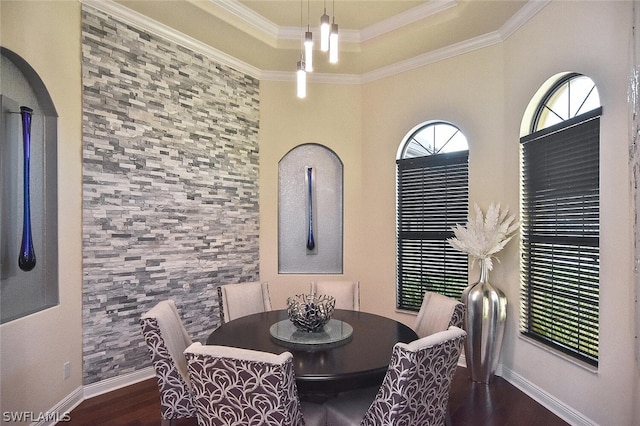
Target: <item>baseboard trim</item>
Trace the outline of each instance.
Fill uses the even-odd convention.
[[[129,386],[151,378],[155,377],[155,372],[153,367],[147,367],[137,371],[108,379],[107,379],[84,386],[84,399],[88,399],[97,396],[113,391],[117,390],[123,387]]]
[[[65,415],[69,413],[84,401],[93,397],[101,395],[155,377],[155,372],[153,367],[147,367],[140,370],[120,376],[103,380],[99,382],[79,387],[46,413],[50,419],[32,423],[31,426],[53,426],[60,422],[64,422]]]
[[[598,424],[570,407],[560,400],[532,383],[520,375],[500,364],[499,369],[499,375],[520,390],[568,423],[574,426],[597,426]]]
[[[83,387],[79,387],[47,412],[45,417],[47,418],[31,424],[31,426],[52,426],[58,424],[59,421],[64,421],[67,415],[77,406],[83,401]]]

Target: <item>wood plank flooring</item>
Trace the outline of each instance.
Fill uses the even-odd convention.
[[[466,369],[459,367],[452,383],[449,405],[453,426],[564,426],[568,424],[559,418],[502,378],[498,377],[489,386],[472,383],[467,377]],[[75,426],[95,426],[99,425],[120,426],[158,426],[161,422],[159,395],[155,379],[150,379],[145,381],[84,401],[70,413],[71,419],[68,425]],[[177,422],[177,426],[197,426],[195,419],[185,419]]]

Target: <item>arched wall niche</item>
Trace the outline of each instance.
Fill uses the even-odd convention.
[[[0,46],[0,136],[0,269],[0,309],[1,323],[5,323],[59,304],[58,285],[57,167],[57,113],[50,95],[39,75],[24,59],[11,50]],[[29,178],[31,230],[36,260],[35,267],[27,272],[18,267],[18,259],[21,248],[24,220],[24,144],[20,111],[20,106],[27,106],[33,110],[31,125]]]
[[[343,163],[331,149],[317,143],[306,143],[296,147],[283,156],[278,166],[278,272],[282,274],[343,274]]]

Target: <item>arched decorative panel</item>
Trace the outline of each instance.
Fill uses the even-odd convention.
[[[0,48],[0,72],[2,76],[0,88],[1,119],[0,124],[0,188],[2,192],[0,204],[0,311],[2,324],[58,304],[57,170],[57,115],[50,96],[44,84],[33,68],[22,58],[8,49]],[[21,110],[30,111],[27,125]],[[23,243],[28,240],[33,242],[27,251]],[[26,251],[30,253],[29,259],[22,254]],[[28,135],[23,132],[26,127]]]
[[[321,145],[311,143],[298,146],[286,154],[279,162],[278,193],[278,272],[283,274],[292,273],[339,274],[343,272],[343,163],[333,151]]]

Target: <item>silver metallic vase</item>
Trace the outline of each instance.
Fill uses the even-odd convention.
[[[503,292],[488,282],[488,269],[486,259],[480,259],[481,272],[479,281],[470,285],[463,291],[461,300],[466,306],[465,328],[467,332],[467,338],[465,344],[465,354],[467,367],[472,382],[489,383],[495,373],[500,353],[504,332],[506,317],[507,300]]]

